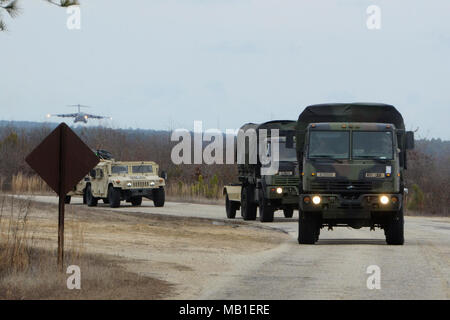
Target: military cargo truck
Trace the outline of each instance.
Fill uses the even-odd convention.
[[[298,187],[299,181],[298,170],[296,170],[297,162],[294,143],[296,122],[289,120],[277,120],[258,124],[249,123],[240,128],[245,132],[250,129],[254,129],[257,134],[257,140],[252,142],[249,138],[245,140],[245,158],[238,166],[238,177],[239,183],[229,185],[224,187],[223,193],[225,197],[225,204],[227,217],[231,219],[235,217],[236,211],[240,209],[243,220],[255,220],[257,216],[257,208],[259,207],[259,216],[261,222],[271,222],[274,218],[274,212],[279,209],[282,209],[286,218],[292,218],[294,209],[297,209],[299,192]],[[250,158],[252,143],[259,145],[262,138],[266,140],[261,142],[271,151],[270,145],[277,139],[279,150],[279,158],[277,162],[278,170],[272,174],[265,174],[261,171],[264,166],[260,160],[258,147],[256,150],[258,154],[256,163],[251,163]],[[279,129],[279,134],[278,138],[270,135],[272,129]],[[267,137],[260,136],[260,129],[267,129]],[[270,158],[272,154],[266,154]]]
[[[301,177],[299,203],[299,229],[298,242],[302,244],[313,244],[319,239],[320,229],[326,227],[348,226],[354,228],[368,227],[372,230],[377,227],[384,230],[387,244],[400,245],[404,244],[404,228],[403,205],[405,188],[404,171],[407,167],[407,150],[414,148],[414,133],[406,131],[402,116],[393,105],[368,103],[317,104],[307,107],[300,115],[297,122],[296,141],[297,157],[299,164],[299,172]]]
[[[141,205],[143,197],[153,200],[155,206],[160,207],[164,206],[165,198],[165,181],[166,177],[163,172],[162,177],[158,176],[158,166],[155,162],[147,161],[123,161],[103,160],[89,173],[89,181],[86,181],[85,196],[86,202],[88,206],[96,206],[99,199],[102,199],[105,203],[109,203],[112,208],[119,207],[122,200],[129,202],[134,206]]]

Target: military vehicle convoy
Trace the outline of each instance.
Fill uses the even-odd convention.
[[[75,187],[66,197],[66,203],[70,203],[70,197],[74,195],[79,195],[83,196],[83,203],[89,206],[97,206],[99,199],[113,208],[119,207],[121,201],[130,202],[133,206],[137,206],[141,205],[143,197],[153,200],[155,207],[160,207],[164,206],[165,200],[165,181],[167,177],[163,171],[160,177],[158,174],[159,167],[155,162],[149,161],[117,161],[113,159],[111,154],[103,150],[98,150],[96,153],[100,160],[97,166],[90,171],[89,175],[79,182]]]
[[[294,209],[298,208],[298,201],[299,191],[298,187],[300,178],[296,169],[297,163],[294,139],[296,122],[289,120],[277,120],[258,124],[248,123],[240,128],[245,132],[250,129],[255,130],[257,135],[257,141],[252,142],[259,146],[260,142],[265,144],[267,149],[271,150],[270,146],[274,139],[278,139],[279,153],[279,158],[277,162],[278,171],[273,174],[264,174],[262,169],[264,166],[260,160],[259,155],[259,150],[257,150],[257,161],[251,164],[250,157],[251,148],[249,140],[245,142],[245,158],[238,166],[238,177],[239,183],[228,185],[224,187],[223,192],[225,199],[226,214],[229,219],[235,218],[236,211],[240,209],[243,220],[255,220],[257,216],[257,209],[259,206],[259,216],[261,222],[270,222],[274,220],[274,212],[279,209],[282,209],[286,218],[292,218]],[[279,129],[279,137],[271,137],[271,129]],[[267,138],[260,136],[260,129],[267,129]],[[266,141],[259,141],[264,138]],[[271,157],[270,153],[266,156]]]
[[[298,242],[302,244],[314,244],[319,238],[321,228],[328,227],[348,226],[354,228],[369,227],[374,230],[376,227],[384,229],[387,244],[400,245],[404,244],[404,228],[403,205],[405,188],[404,171],[407,167],[407,150],[414,148],[414,133],[406,131],[402,116],[393,105],[366,103],[351,103],[349,104],[325,104],[308,106],[299,116],[296,128],[296,145],[299,172],[301,176],[299,204],[299,229]]]

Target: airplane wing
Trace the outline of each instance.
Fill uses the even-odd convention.
[[[110,117],[105,116],[101,116],[89,114],[85,114],[88,118],[97,119],[110,119]]]
[[[75,117],[78,115],[73,113],[71,114],[50,114],[46,116],[48,117],[52,116],[61,117]]]

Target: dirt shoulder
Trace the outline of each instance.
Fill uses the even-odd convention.
[[[103,256],[106,265],[112,268],[121,268],[122,272],[103,274],[100,268],[93,272],[98,272],[97,287],[100,287],[104,277],[105,285],[111,287],[111,278],[132,278],[130,274],[152,280],[140,288],[140,298],[194,299],[213,286],[222,276],[239,268],[235,261],[246,261],[254,256],[274,250],[287,240],[288,236],[280,232],[260,229],[241,223],[228,224],[211,220],[165,216],[137,213],[124,213],[107,210],[92,210],[82,205],[66,205],[66,250],[74,252],[79,255],[93,258],[96,254]],[[29,207],[27,226],[33,237],[33,245],[50,251],[56,249],[57,233],[57,205],[28,201]],[[154,286],[153,292],[143,289]],[[26,203],[27,201],[14,199],[18,202]],[[137,298],[130,291],[130,297]]]

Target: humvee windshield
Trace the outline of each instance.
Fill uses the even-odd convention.
[[[115,165],[117,166],[112,166],[111,169],[111,173],[114,174],[128,173],[128,166],[123,166]]]
[[[135,173],[152,173],[152,165],[134,165],[136,166],[132,166],[132,172]]]
[[[371,132],[353,131],[352,154],[352,158],[357,159],[385,159],[389,160],[393,159],[393,146],[392,133],[388,131],[384,132]]]
[[[310,131],[309,152],[309,158],[323,158],[344,159],[349,158],[349,131]]]

